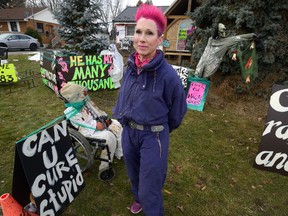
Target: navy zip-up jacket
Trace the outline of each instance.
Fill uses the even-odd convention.
[[[186,95],[179,77],[171,65],[168,64],[162,51],[158,50],[155,58],[147,64],[143,66],[139,75],[138,76],[134,58],[134,53],[130,55],[127,63],[127,67],[124,73],[122,82],[115,107],[113,109],[114,117],[123,125],[132,120],[138,124],[145,125],[159,125],[168,123],[170,132],[179,126],[187,110]]]

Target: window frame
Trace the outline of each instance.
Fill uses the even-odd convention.
[[[36,26],[37,32],[42,33],[44,33],[44,23],[36,22]]]
[[[17,22],[15,21],[10,21],[9,23],[9,27],[12,33],[13,32],[19,32],[19,27]]]
[[[135,25],[127,25],[126,28],[126,36],[134,36],[135,29]]]

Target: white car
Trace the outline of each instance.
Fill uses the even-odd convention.
[[[32,51],[36,51],[40,46],[38,39],[36,39],[28,35],[19,33],[2,33],[4,34],[0,34],[0,47],[7,47],[8,49],[9,50],[14,49],[18,49],[22,50],[29,49]]]

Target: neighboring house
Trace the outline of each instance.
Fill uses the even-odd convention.
[[[0,9],[0,33],[7,32],[20,32],[25,33],[26,29],[30,27],[38,31],[42,38],[42,42],[44,46],[52,45],[53,46],[55,42],[55,39],[59,38],[57,31],[59,25],[56,19],[53,18],[53,14],[51,12],[48,8],[9,8],[5,9]]]
[[[113,21],[113,25],[116,37],[116,43],[121,43],[121,40],[122,42],[124,38],[129,39],[131,42],[133,39],[134,31],[136,24],[135,20],[135,16],[137,9],[137,7],[136,6],[132,7],[129,6],[121,12]],[[158,6],[163,12],[169,7],[167,6]]]
[[[165,41],[164,46],[164,52],[165,56],[169,59],[170,57],[177,58],[177,64],[180,65],[184,59],[188,59],[189,62],[192,63],[192,55],[186,46],[187,38],[187,34],[193,34],[193,32],[196,28],[193,21],[186,14],[195,10],[199,5],[196,0],[175,0],[169,8],[164,12],[168,22],[166,31],[164,34]]]

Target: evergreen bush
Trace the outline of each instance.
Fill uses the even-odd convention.
[[[28,27],[25,32],[25,34],[29,35],[36,39],[38,39],[39,43],[42,45],[42,38],[38,31],[30,27]]]
[[[102,2],[99,0],[92,1],[88,0],[67,0],[58,6],[58,7],[54,12],[54,16],[58,21],[61,27],[58,30],[62,40],[64,40],[66,44],[65,47],[68,50],[72,50],[80,52],[84,54],[99,54],[102,50],[107,48],[109,44],[109,38],[102,37],[105,35],[109,36],[106,24],[102,20]]]

